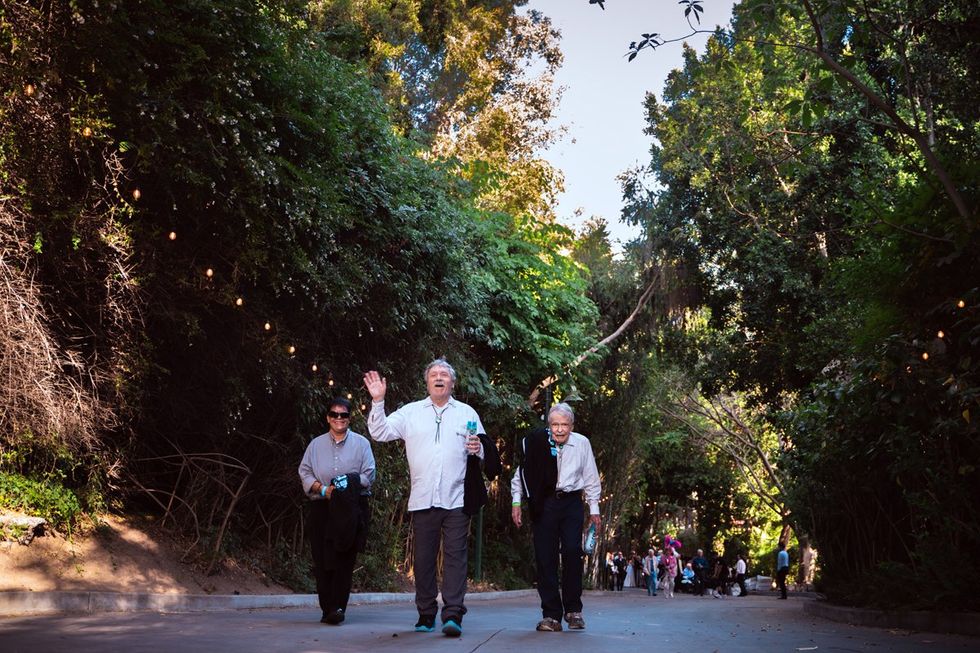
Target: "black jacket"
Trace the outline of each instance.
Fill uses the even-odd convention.
[[[354,546],[358,552],[363,552],[366,545],[369,517],[369,511],[367,497],[361,495],[360,475],[355,472],[348,475],[348,486],[342,491],[335,489],[329,501],[329,517],[328,526],[326,530],[327,538],[332,541],[334,550],[341,552],[348,551]]]
[[[482,460],[476,455],[468,455],[464,483],[464,500],[463,513],[469,516],[477,514],[482,506],[487,503],[487,491],[483,476],[489,481],[493,481],[499,474],[501,470],[501,463],[498,451],[492,439],[485,434],[478,434],[483,446],[484,456]]]

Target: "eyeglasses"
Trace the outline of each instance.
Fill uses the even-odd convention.
[[[347,412],[342,412],[328,411],[328,417],[344,420],[349,419],[351,413]]]

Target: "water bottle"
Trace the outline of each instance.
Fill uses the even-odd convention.
[[[470,455],[476,455],[469,452],[468,446],[470,439],[476,437],[477,431],[477,421],[468,421],[466,424],[467,437],[466,439],[467,453]]]
[[[594,554],[596,546],[596,540],[595,536],[596,530],[595,524],[591,523],[585,537],[585,540],[583,546],[583,550],[585,554],[590,555]]]

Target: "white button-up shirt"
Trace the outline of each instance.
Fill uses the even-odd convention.
[[[573,432],[560,450],[560,460],[556,490],[568,492],[583,490],[591,514],[599,514],[599,500],[601,496],[601,483],[590,441],[583,435]],[[517,467],[511,483],[512,501],[517,504],[521,502],[523,495],[523,487],[521,477],[521,468]]]
[[[477,435],[486,433],[477,412],[470,406],[451,397],[443,407],[438,407],[428,398],[405,405],[389,415],[385,415],[384,402],[373,402],[367,423],[369,435],[376,441],[385,442],[400,439],[404,440],[411,479],[411,488],[408,510],[413,511],[434,508],[454,509],[462,507],[464,502],[464,485],[467,457],[467,422],[475,422]],[[483,456],[482,445],[479,456]]]

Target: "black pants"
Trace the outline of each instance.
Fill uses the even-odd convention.
[[[346,610],[352,588],[352,576],[356,558],[356,547],[352,546],[346,551],[339,552],[334,549],[332,540],[326,538],[329,533],[329,513],[327,501],[320,500],[310,502],[310,538],[315,580],[319,603],[324,615],[339,609]]]
[[[541,513],[532,526],[537,572],[538,592],[541,600],[542,616],[560,620],[567,612],[582,612],[582,595],[583,552],[581,546],[584,511],[580,492],[559,497],[545,498]],[[559,559],[561,564],[561,573],[559,582]]]
[[[699,568],[694,570],[693,593],[700,596],[704,595],[705,587],[704,570]]]
[[[740,590],[740,597],[747,596],[747,589],[745,585],[745,574],[736,574],[736,581],[739,586]]]
[[[778,570],[776,577],[777,581],[777,585],[781,593],[781,597],[786,600],[787,596],[787,590],[786,579],[789,569],[787,566]]]

